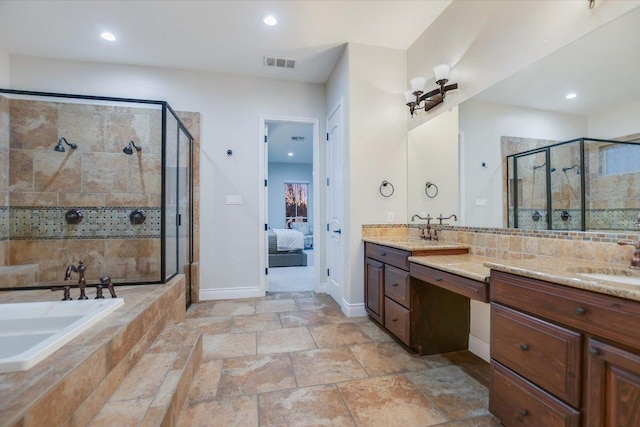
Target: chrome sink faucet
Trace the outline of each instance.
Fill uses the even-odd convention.
[[[64,280],[67,281],[71,279],[71,273],[74,272],[78,273],[78,286],[80,290],[80,295],[78,299],[81,300],[85,300],[89,298],[85,295],[86,281],[85,276],[86,266],[83,261],[79,261],[78,266],[70,265],[67,267]]]

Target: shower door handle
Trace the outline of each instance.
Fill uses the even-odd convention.
[[[178,213],[177,216],[177,225],[180,226],[181,226],[181,214]]]

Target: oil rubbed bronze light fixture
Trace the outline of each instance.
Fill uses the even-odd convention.
[[[421,109],[428,111],[444,101],[447,92],[459,88],[457,83],[446,85],[450,68],[447,64],[441,64],[434,67],[436,82],[440,87],[431,91],[424,93],[424,87],[426,80],[424,77],[415,77],[410,80],[411,89],[404,93],[406,102],[412,117]]]

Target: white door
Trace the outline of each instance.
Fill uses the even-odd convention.
[[[269,154],[268,145],[268,125],[265,121],[264,126],[263,134],[264,148],[264,167],[263,169],[264,173],[263,180],[265,184],[263,189],[264,193],[264,201],[265,225],[268,220],[268,216],[269,208],[268,204],[269,196],[269,190],[267,185],[268,173]],[[265,278],[265,292],[269,292],[270,288],[269,287],[268,265],[269,260],[268,247],[268,231],[265,229],[263,236],[265,240],[265,255],[266,259]]]
[[[328,139],[327,144],[327,160],[328,164],[327,173],[327,199],[328,211],[327,215],[328,223],[327,254],[328,280],[328,294],[341,305],[343,294],[344,270],[344,236],[342,232],[343,218],[343,165],[342,142],[342,109],[340,104],[330,116],[327,122]]]

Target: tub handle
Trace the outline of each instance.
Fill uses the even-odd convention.
[[[64,290],[62,302],[63,301],[65,301],[72,300],[71,296],[70,298],[70,288],[69,284],[64,286],[57,287],[53,287],[52,286],[51,291],[55,291]]]

